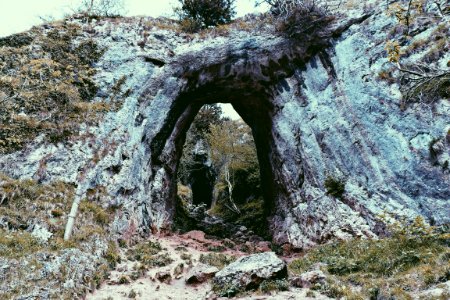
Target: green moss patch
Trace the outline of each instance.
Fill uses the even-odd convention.
[[[42,246],[37,239],[27,232],[23,232],[9,233],[4,230],[0,229],[0,256],[7,258],[19,258],[25,255],[36,252],[42,248]]]

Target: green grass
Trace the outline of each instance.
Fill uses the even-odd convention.
[[[42,249],[43,247],[36,238],[33,237],[30,233],[26,232],[8,232],[0,228],[0,257],[17,259],[24,256],[34,253]]]
[[[121,258],[119,253],[117,245],[113,242],[111,240],[108,244],[108,249],[104,255],[104,258],[108,261],[109,265],[111,268],[115,268],[117,264],[121,262]]]
[[[224,246],[220,245],[211,245],[207,247],[207,250],[213,252],[222,252],[226,250],[226,248]]]
[[[159,243],[150,241],[139,244],[132,248],[127,251],[127,258],[133,261],[138,261],[146,266],[151,267],[160,267],[165,266],[173,262],[173,260],[168,253],[160,253],[164,250]]]
[[[5,260],[7,264],[13,266],[8,275],[0,283],[0,290],[8,296],[4,299],[14,298],[32,291],[32,287],[49,286],[51,291],[52,298],[63,298],[71,299],[75,293],[81,295],[85,293],[84,287],[68,288],[57,287],[53,284],[64,282],[71,274],[70,267],[66,267],[51,278],[47,277],[31,282],[25,278],[39,278],[38,272],[48,257],[55,259],[69,248],[77,248],[85,252],[91,253],[97,246],[106,243],[108,239],[110,216],[109,211],[91,201],[84,201],[78,215],[72,239],[68,242],[63,239],[64,229],[74,194],[74,186],[70,184],[55,182],[48,184],[41,184],[33,180],[17,180],[9,177],[4,174],[0,174],[0,214],[7,225],[0,230],[0,257]],[[109,242],[104,258],[94,262],[97,266],[95,272],[86,276],[83,280],[90,286],[97,287],[107,278],[107,274],[120,259],[115,243]],[[53,234],[46,243],[40,241],[31,235],[30,231],[33,224],[40,224]]]
[[[93,218],[95,222],[101,225],[105,225],[110,223],[110,213],[99,205],[93,202],[87,201],[82,201],[79,208],[80,212],[85,213],[92,213]]]
[[[336,297],[370,298],[375,294],[398,298],[409,297],[407,291],[413,291],[417,289],[424,289],[434,284],[450,280],[450,266],[449,262],[450,252],[450,234],[432,233],[428,230],[421,231],[422,226],[419,221],[406,230],[399,230],[391,237],[378,240],[352,240],[319,246],[309,251],[303,258],[295,260],[289,265],[290,272],[294,274],[300,274],[312,269],[314,265],[320,263],[325,264],[322,269],[330,275],[326,284],[318,288],[320,292]],[[361,293],[350,293],[352,285],[362,287]]]
[[[201,254],[200,259],[199,259],[202,263],[217,267],[218,269],[222,269],[223,268],[234,261],[235,259],[234,257],[219,253],[209,253],[207,254]]]

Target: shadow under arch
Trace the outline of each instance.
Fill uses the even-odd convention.
[[[247,125],[251,128],[256,148],[260,170],[261,190],[264,200],[264,213],[268,218],[275,213],[277,189],[274,170],[272,151],[275,147],[272,135],[272,119],[274,107],[271,101],[272,91],[261,87],[256,87],[252,84],[246,84],[240,81],[228,81],[208,83],[200,87],[188,90],[180,94],[174,102],[166,119],[166,123],[151,142],[151,165],[155,168],[164,168],[167,174],[168,188],[166,207],[172,219],[174,215],[177,189],[177,172],[187,133],[195,117],[203,105],[219,103],[230,103]]]

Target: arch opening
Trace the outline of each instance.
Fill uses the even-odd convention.
[[[268,227],[267,234],[277,240],[276,235],[279,231],[280,220],[284,219],[289,192],[280,167],[282,160],[279,155],[272,129],[273,119],[276,108],[271,100],[279,91],[278,85],[272,87],[260,84],[250,80],[242,81],[237,78],[217,79],[216,80],[193,85],[189,79],[183,90],[172,103],[170,108],[160,129],[150,140],[151,162],[152,172],[148,182],[154,182],[157,175],[164,177],[156,180],[163,183],[164,188],[152,189],[157,192],[150,195],[154,201],[159,201],[157,205],[163,209],[168,214],[169,222],[174,228],[198,226],[202,229],[206,229],[198,220],[194,222],[188,221],[179,226],[179,214],[183,212],[177,201],[178,183],[178,171],[188,130],[202,106],[218,103],[229,103],[249,127],[256,147],[256,153],[259,169],[263,215],[262,227]],[[210,218],[205,217],[203,220],[216,222]],[[209,229],[216,227],[209,225]],[[210,195],[210,190],[206,194]]]
[[[176,229],[183,231],[198,229],[222,237],[229,237],[239,229],[246,228],[250,234],[255,234],[259,237],[268,238],[268,232],[267,211],[264,210],[265,204],[261,190],[260,177],[260,170],[256,148],[251,128],[240,118],[230,118],[230,114],[238,115],[230,105],[232,112],[224,114],[222,107],[216,104],[204,104],[197,113],[186,134],[183,150],[177,169],[177,190],[175,215]]]

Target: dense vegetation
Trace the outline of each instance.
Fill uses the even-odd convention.
[[[174,11],[179,16],[181,27],[188,32],[195,32],[213,26],[222,25],[230,22],[235,14],[234,5],[235,0],[178,0],[181,6]]]

